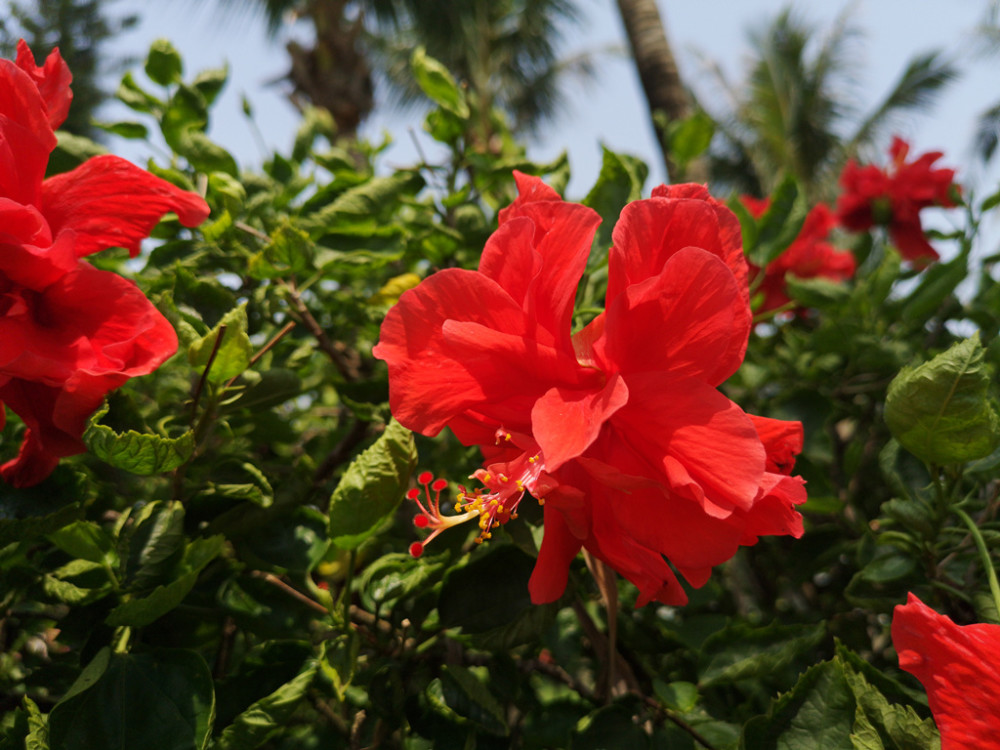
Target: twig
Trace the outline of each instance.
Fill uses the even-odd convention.
[[[319,347],[331,360],[341,377],[348,381],[357,381],[360,376],[356,369],[336,347],[316,320],[303,302],[293,282],[286,280],[283,284],[287,291],[294,311],[317,341]]]
[[[226,324],[221,324],[210,354],[202,374],[197,384],[192,397],[191,416],[191,421],[193,427],[197,413],[197,409],[208,375],[220,348],[227,329]]]
[[[261,357],[275,345],[295,327],[296,323],[293,320],[284,326],[252,356],[246,368],[245,369],[249,370],[259,361]],[[223,389],[228,389],[243,373],[239,373],[231,378],[225,385]]]
[[[262,571],[253,570],[249,573],[251,577],[259,578],[281,590],[293,598],[317,612],[326,615],[330,614],[329,610],[321,604],[317,602],[293,587],[274,574]]]

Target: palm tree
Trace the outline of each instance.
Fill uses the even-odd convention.
[[[869,112],[859,112],[855,105],[857,88],[851,64],[851,44],[860,34],[843,13],[824,37],[819,39],[815,30],[786,9],[765,27],[750,34],[755,57],[744,80],[734,86],[716,69],[714,75],[728,96],[729,110],[708,111],[717,122],[717,137],[710,155],[712,176],[716,183],[743,192],[760,195],[770,192],[786,173],[797,177],[811,201],[829,198],[836,186],[836,180],[846,160],[873,147],[881,135],[903,115],[927,108],[946,84],[957,76],[954,66],[936,51],[912,58],[887,96]]]
[[[497,106],[511,116],[513,129],[531,132],[557,111],[561,103],[561,85],[569,73],[589,73],[590,67],[588,56],[559,61],[556,48],[562,27],[579,20],[571,0],[357,0],[258,0],[250,4],[230,0],[220,0],[227,9],[242,10],[251,7],[263,12],[272,31],[277,31],[289,16],[306,20],[315,28],[315,39],[310,48],[294,41],[288,45],[293,64],[288,76],[294,87],[293,97],[330,110],[341,133],[352,135],[373,106],[375,81],[389,85],[394,100],[405,105],[422,97],[408,69],[413,48],[423,45],[429,55],[443,63],[467,89],[470,101],[485,113]]]
[[[667,124],[687,118],[692,113],[691,98],[680,77],[675,59],[655,0],[618,0],[618,6],[648,107],[657,141],[661,149],[668,174],[675,178],[676,171],[671,161],[668,147]],[[686,176],[699,182],[699,176],[693,175],[690,167]]]

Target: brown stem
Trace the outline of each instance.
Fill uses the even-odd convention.
[[[296,589],[274,574],[262,571],[258,571],[254,570],[249,573],[253,578],[259,578],[281,590],[288,595],[317,612],[324,615],[330,614],[327,608]]]
[[[282,283],[288,293],[293,310],[317,341],[318,346],[328,357],[334,365],[341,377],[350,382],[357,381],[360,377],[357,367],[351,363],[329,338],[303,302],[293,282],[287,281]]]

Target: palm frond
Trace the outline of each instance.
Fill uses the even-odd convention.
[[[865,118],[847,145],[846,152],[848,156],[854,155],[860,147],[877,139],[881,131],[890,126],[902,115],[926,110],[935,102],[946,85],[958,78],[958,71],[954,64],[939,51],[932,51],[913,58],[889,93]]]

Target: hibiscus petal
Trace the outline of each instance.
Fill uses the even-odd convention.
[[[628,401],[628,390],[623,379],[615,373],[600,391],[584,391],[561,388],[551,388],[535,404],[531,413],[532,432],[545,457],[546,471],[553,472],[566,462],[581,455],[594,441],[606,421]]]
[[[781,420],[753,415],[747,415],[752,422],[764,446],[767,456],[766,471],[789,475],[795,464],[795,456],[802,452],[804,441],[804,435],[802,423],[797,421]]]
[[[890,238],[902,257],[921,267],[939,259],[939,255],[927,239],[921,226],[919,218],[912,221],[893,221],[890,225],[889,230]]]
[[[600,216],[590,207],[562,201],[556,193],[537,178],[515,173],[521,195],[515,202],[500,213],[500,228],[487,245],[479,266],[480,272],[497,281],[514,299],[523,304],[530,320],[549,333],[558,346],[565,346],[570,334],[572,311],[578,283],[584,271]],[[524,235],[522,227],[518,227],[518,246],[513,246],[504,233],[504,242],[494,242],[494,238],[513,224],[519,224],[529,219],[535,231],[529,236]],[[529,256],[524,244],[527,239],[537,256]]]
[[[697,380],[667,380],[654,376],[633,376],[626,379],[630,392],[630,402],[611,418],[612,431],[603,445],[606,462],[623,467],[639,460],[661,472],[665,481],[673,490],[698,502],[707,514],[725,518],[736,508],[750,509],[757,495],[765,467],[765,450],[749,417],[734,403],[715,389]],[[636,458],[629,459],[626,453],[632,453]]]
[[[27,73],[32,79],[45,103],[48,120],[52,129],[57,129],[66,119],[72,98],[70,87],[72,76],[67,65],[60,55],[58,48],[51,50],[43,66],[36,66],[34,55],[23,38],[17,45],[16,65]]]
[[[73,170],[47,179],[42,186],[42,211],[55,235],[63,229],[74,229],[77,239],[76,254],[80,257],[111,247],[126,247],[133,257],[138,254],[141,242],[167,212],[174,211],[184,226],[194,227],[203,222],[209,214],[209,208],[200,196],[180,188],[118,157],[105,155],[91,158]]]
[[[1000,626],[983,624],[960,626],[929,608],[911,593],[906,604],[895,607],[891,630],[893,643],[898,653],[900,667],[916,676],[927,691],[930,708],[941,734],[942,750],[997,747],[997,708],[1000,704]]]
[[[655,189],[653,198],[632,202],[624,208],[612,234],[613,244],[609,257],[609,278],[607,300],[609,305],[626,287],[659,274],[669,257],[685,247],[699,247],[719,257],[728,265],[749,305],[746,262],[744,257],[739,222],[729,209],[709,195],[704,186],[680,185]]]
[[[82,261],[76,260],[77,269],[63,275],[41,293],[22,293],[22,307],[15,316],[10,310],[0,318],[0,365],[5,375],[55,385],[64,382],[80,371],[95,375],[112,374],[126,378],[151,372],[176,351],[177,339],[172,327],[132,282],[107,271],[99,270]]]
[[[615,299],[607,313],[605,355],[614,368],[625,374],[660,371],[675,377],[698,377],[713,386],[720,384],[738,369],[743,360],[751,324],[750,312],[738,283],[728,266],[716,256],[698,248],[685,248],[672,255],[658,274],[629,287]]]
[[[477,272],[460,269],[446,269],[431,276],[415,288],[404,293],[383,321],[379,342],[372,352],[389,364],[391,410],[398,420],[409,428],[430,435],[436,434],[444,425],[468,409],[495,419],[497,428],[509,417],[518,423],[505,426],[529,431],[528,419],[533,402],[557,382],[561,373],[570,376],[580,368],[570,353],[562,353],[524,337],[529,324],[521,307],[494,281]],[[576,382],[570,377],[567,386]]]
[[[536,564],[529,580],[529,593],[534,604],[542,604],[554,601],[560,597],[565,589],[568,578],[569,566],[580,550],[582,542],[571,533],[560,511],[546,506],[544,513],[544,533]]]
[[[18,203],[37,205],[49,155],[56,145],[56,138],[48,121],[45,104],[34,82],[29,75],[8,60],[0,60],[0,197],[6,197]]]

